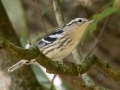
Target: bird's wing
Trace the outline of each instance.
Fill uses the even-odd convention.
[[[46,36],[36,43],[35,45],[39,47],[40,48],[41,48],[47,45],[52,43],[58,39],[58,36],[59,38],[64,31],[60,28],[56,30]]]

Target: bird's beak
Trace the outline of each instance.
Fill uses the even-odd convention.
[[[90,23],[96,20],[89,20],[88,22]]]

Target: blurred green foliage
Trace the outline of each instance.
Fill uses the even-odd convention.
[[[111,14],[115,13],[118,9],[117,8],[113,6],[114,7],[109,7],[105,8],[102,12],[95,14],[92,16],[92,20],[96,20],[88,26],[84,33],[82,37],[82,39],[81,43],[83,43],[84,39],[85,39],[87,34],[89,33],[92,34],[97,28],[97,24],[107,16],[109,16]]]
[[[21,30],[21,36],[20,41],[23,47],[27,44],[26,43],[25,40],[24,40],[27,35],[28,31],[26,30]]]

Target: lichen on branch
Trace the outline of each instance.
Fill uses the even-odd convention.
[[[36,61],[45,68],[46,68],[49,73],[58,74],[60,74],[70,76],[77,76],[86,72],[95,64],[96,64],[96,67],[100,69],[102,71],[107,75],[110,77],[116,82],[120,84],[120,72],[116,69],[114,68],[105,61],[100,59],[95,55],[89,52],[88,52],[84,54],[83,54],[81,63],[79,64],[70,63],[70,61],[68,65],[61,64],[58,62],[52,60],[47,57],[41,52],[40,51],[37,47],[38,46],[32,45],[27,49],[22,48],[15,45],[11,43],[5,39],[1,37],[0,38],[0,45],[1,49],[3,49],[7,51],[17,57],[21,59],[27,59],[29,60],[34,59],[38,60]]]

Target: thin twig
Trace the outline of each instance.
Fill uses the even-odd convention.
[[[109,17],[107,16],[105,20],[104,24],[98,37],[96,40],[95,44],[94,44],[92,49],[91,50],[92,53],[94,49],[95,49],[99,42],[102,35],[104,31]]]
[[[64,18],[61,7],[60,2],[60,0],[53,0],[54,10],[58,24],[60,27],[64,25],[65,23]]]
[[[100,40],[99,42],[102,42],[108,40],[112,38],[118,34],[119,30],[118,31],[113,33],[112,35],[108,35]]]
[[[40,16],[41,22],[43,23],[41,23],[44,31],[45,31],[46,36],[47,34],[47,30],[45,24],[44,19],[41,13],[41,9],[39,5],[38,5],[40,2],[40,0],[35,0],[37,8],[38,8],[38,12]]]
[[[51,85],[50,90],[53,90],[54,82],[55,79],[57,75],[54,75],[51,81]]]
[[[105,61],[100,59],[96,56],[94,54],[90,53],[86,52],[88,53],[83,54],[82,59],[81,61],[82,65],[77,65],[73,63],[70,63],[69,61],[69,65],[63,65],[50,59],[47,57],[41,52],[40,51],[37,47],[38,46],[32,45],[34,46],[30,47],[27,49],[22,48],[15,45],[11,43],[4,39],[5,38],[0,37],[0,44],[1,48],[7,51],[17,57],[21,59],[25,59],[30,60],[36,58],[37,62],[48,70],[50,70],[47,72],[55,74],[60,74],[72,76],[79,76],[77,75],[82,74],[89,70],[94,64],[95,63],[97,63],[96,67],[97,66],[99,66],[103,72],[104,72],[116,82],[120,84],[120,72],[116,69],[111,66],[106,62]]]
[[[77,64],[81,64],[81,61],[82,57],[78,49],[77,50],[77,46],[72,53],[75,60],[76,65]]]
[[[111,35],[108,35],[100,40],[99,42],[102,42],[107,40],[113,37],[119,33],[120,32],[120,28],[119,26],[118,30]],[[119,25],[120,27],[120,22]]]

